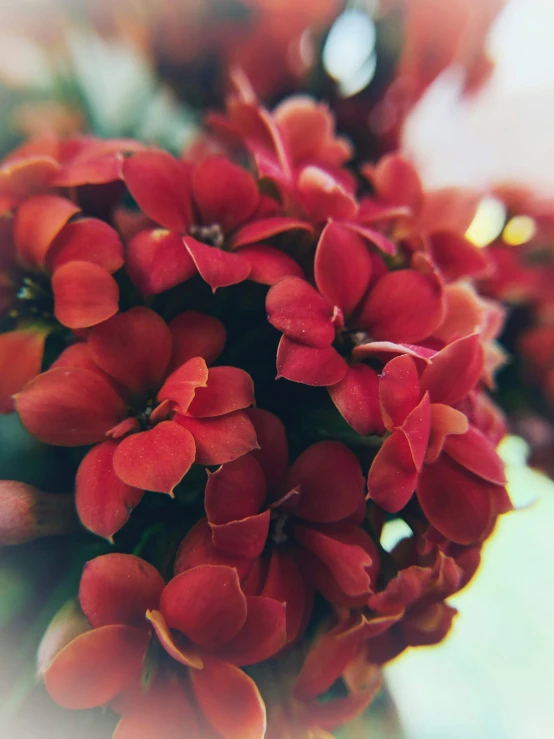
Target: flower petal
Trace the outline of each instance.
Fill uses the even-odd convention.
[[[492,483],[502,486],[506,484],[506,479],[503,463],[496,451],[495,446],[485,435],[474,426],[470,425],[466,433],[455,435],[449,435],[444,444],[444,451],[459,464],[476,475]]]
[[[146,610],[157,608],[165,583],[160,574],[152,565],[140,558],[131,554],[110,553],[95,558],[86,563],[82,573],[79,589],[79,599],[81,607],[93,628],[114,624],[123,624],[140,628],[149,628],[146,619]]]
[[[218,658],[235,665],[240,666],[255,664],[263,661],[274,655],[286,644],[286,604],[268,597],[258,596],[247,596],[247,618],[241,630],[227,643],[219,647],[216,653]]]
[[[372,271],[372,262],[370,253],[367,247],[357,234],[342,227],[339,223],[331,222],[326,225],[321,234],[316,251],[314,267],[315,278],[318,289],[329,305],[340,307],[345,316],[349,316],[354,310],[364,295],[368,287]]]
[[[423,190],[421,182],[413,165],[400,155],[395,153],[391,153],[382,158],[376,166],[371,168],[366,167],[363,172],[371,181],[381,199],[396,205],[405,205],[411,208],[414,213],[418,212],[423,204]]]
[[[259,513],[265,501],[266,495],[266,486],[264,474],[260,465],[252,455],[245,455],[234,461],[223,465],[213,473],[209,475],[205,495],[205,508],[209,522],[217,525],[223,524],[253,516]]]
[[[451,231],[434,231],[428,235],[430,254],[445,279],[451,281],[466,277],[473,277],[486,271],[492,265],[483,249],[479,249],[461,235]]]
[[[172,494],[173,489],[187,473],[195,459],[195,444],[192,436],[188,431],[172,421],[163,421],[149,430],[128,436],[119,443],[113,458],[114,469],[118,477],[128,485],[147,490]]]
[[[402,427],[402,430],[409,444],[415,468],[419,472],[423,464],[430,436],[431,414],[429,398],[428,394],[426,393],[419,404],[411,412],[406,419]]]
[[[43,269],[47,253],[54,239],[72,216],[79,212],[79,207],[67,199],[54,195],[47,194],[31,197],[22,203],[15,216],[14,237],[19,257],[23,264],[33,268]]]
[[[196,419],[178,414],[174,416],[173,421],[188,429],[194,438],[196,445],[196,462],[208,466],[230,462],[257,447],[257,441],[254,427],[245,411],[237,411],[221,416],[205,419]]]
[[[55,271],[52,280],[52,286],[55,302],[55,315],[62,325],[75,329],[90,327],[107,320],[117,313],[119,304],[119,289],[115,280],[106,269],[92,262],[86,261],[73,261],[64,264]]]
[[[240,249],[240,256],[249,262],[251,269],[248,279],[255,282],[271,286],[283,279],[287,277],[293,277],[304,278],[304,272],[300,266],[296,261],[279,249],[266,245],[257,245],[247,246]]]
[[[222,323],[214,317],[190,310],[181,313],[170,321],[169,326],[173,343],[173,351],[170,366],[170,371],[175,369],[193,357],[201,357],[205,359],[207,365],[213,364],[223,350],[226,339],[226,332]]]
[[[339,221],[352,219],[357,213],[357,204],[353,195],[346,190],[341,182],[327,171],[312,164],[303,168],[297,180],[297,186],[300,201],[310,220],[314,223],[323,223],[330,219]]]
[[[473,334],[454,341],[432,357],[431,363],[426,367],[420,379],[421,392],[428,391],[432,403],[440,403],[448,405],[452,405],[463,399],[473,388],[479,380],[483,367],[483,351],[480,341],[479,334]]]
[[[185,164],[163,151],[145,151],[137,153],[125,160],[123,167],[124,180],[131,194],[143,211],[154,221],[171,230],[185,232],[191,220],[191,199],[188,173]]]
[[[84,633],[73,640],[58,653],[45,671],[43,677],[47,691],[54,701],[64,708],[83,709],[105,705],[140,674],[149,636],[146,631],[125,625],[108,625]]]
[[[47,262],[50,269],[55,271],[64,264],[74,261],[84,261],[93,263],[102,267],[110,273],[114,273],[122,267],[124,263],[123,246],[117,232],[105,222],[92,218],[83,218],[65,226],[55,239],[47,256]]]
[[[332,401],[348,424],[358,433],[365,436],[373,434],[383,434],[385,430],[381,416],[381,412],[379,404],[379,377],[376,371],[367,365],[358,363],[349,367],[347,374],[340,382],[327,388]]]
[[[191,673],[193,689],[199,704],[208,721],[223,739],[263,739],[266,728],[266,711],[262,698],[254,681],[236,666],[219,661],[206,659],[203,669]]]
[[[418,405],[420,397],[419,380],[416,364],[411,356],[405,354],[394,358],[387,363],[382,372],[379,383],[379,394],[381,410],[385,424],[390,429],[396,426],[402,426],[410,412]]]
[[[251,268],[248,261],[237,253],[227,252],[196,240],[190,236],[185,236],[183,241],[202,279],[211,287],[213,292],[220,288],[240,283],[248,278]]]
[[[228,566],[236,569],[242,582],[247,576],[252,568],[252,561],[234,556],[228,555],[213,545],[211,529],[206,518],[202,518],[190,529],[180,545],[175,560],[174,569],[175,575],[200,565],[208,564]]]
[[[128,242],[126,252],[127,260],[126,269],[132,281],[144,296],[149,296],[161,293],[193,277],[198,272],[195,265],[183,242],[181,235],[175,232],[162,229],[141,231]]]
[[[361,314],[357,320],[360,326],[365,327],[376,341],[385,340],[395,342],[413,343],[427,338],[441,324],[444,312],[444,305],[442,285],[439,279],[433,274],[423,274],[410,268],[387,273],[376,283],[362,307]]]
[[[144,490],[126,485],[116,474],[113,463],[113,457],[119,443],[111,441],[107,441],[94,447],[86,454],[78,468],[75,484],[75,502],[79,517],[84,526],[97,535],[110,538],[126,523],[132,510],[142,499]]]
[[[235,232],[231,239],[231,244],[236,248],[249,244],[265,241],[270,238],[278,234],[291,230],[299,229],[305,231],[312,232],[314,228],[308,223],[298,219],[287,217],[269,217],[271,218],[260,219],[244,225]]]
[[[163,319],[152,310],[142,307],[135,307],[123,313],[120,313],[92,330],[89,335],[88,342],[92,358],[99,367],[127,388],[146,397],[156,392],[169,362],[172,348],[170,332]]]
[[[182,413],[186,413],[194,398],[197,389],[206,387],[208,380],[208,370],[205,360],[200,357],[195,357],[190,359],[171,373],[165,381],[157,396],[159,401],[168,400],[172,401],[175,405],[175,409]]]
[[[35,436],[46,443],[62,446],[83,446],[103,440],[107,431],[123,419],[126,414],[126,405],[110,384],[101,374],[82,368],[64,368],[60,367],[41,374],[29,383],[16,397],[16,408],[25,427]]]
[[[271,512],[267,510],[262,513],[221,524],[210,524],[214,546],[230,557],[241,557],[247,559],[254,559],[260,556],[264,549],[268,536]]]
[[[312,445],[301,454],[291,467],[285,483],[286,490],[298,489],[300,493],[294,512],[294,516],[313,522],[324,523],[337,522],[349,516],[358,508],[364,497],[364,480],[360,465],[354,453],[343,444],[332,441],[323,441]]]
[[[291,552],[275,547],[272,552],[267,574],[261,595],[282,602],[286,604],[286,623],[287,643],[291,643],[301,636],[311,614],[314,594],[313,588],[304,579],[300,573],[294,557]]]
[[[203,224],[218,224],[225,233],[233,230],[248,219],[256,209],[260,197],[256,181],[249,172],[231,162],[223,156],[212,156],[202,161],[194,170],[192,174],[192,188],[194,199],[202,218]]]
[[[186,651],[178,646],[173,635],[168,626],[162,613],[156,610],[148,610],[146,613],[146,618],[152,625],[160,642],[167,653],[174,659],[181,664],[196,669],[201,669],[203,666],[203,662],[196,652],[196,649],[192,650],[190,648]]]
[[[219,416],[248,407],[255,403],[253,381],[248,373],[236,367],[219,366],[209,369],[206,385],[196,389],[193,399],[185,414],[195,418],[203,418]]]
[[[149,684],[147,691],[141,691],[140,699],[135,701],[130,708],[126,708],[113,734],[111,739],[159,739],[162,735],[164,739],[183,739],[185,726],[187,739],[201,739],[197,716],[185,689],[173,675],[167,675],[164,679],[157,675],[154,685]]]
[[[305,345],[283,336],[280,341],[277,356],[277,378],[282,377],[292,381],[313,386],[324,386],[335,385],[343,379],[348,371],[348,364],[332,346],[320,348]]]
[[[245,623],[247,615],[247,601],[241,589],[237,571],[231,567],[211,565],[202,565],[178,574],[167,584],[161,596],[160,609],[169,627],[180,631],[195,643],[204,647],[214,647],[228,642],[238,633]]]
[[[45,342],[50,330],[45,327],[30,327],[0,334],[0,413],[9,413],[15,410],[15,402],[13,396],[21,391],[24,386],[40,373],[43,358]]]
[[[269,322],[288,337],[309,346],[316,347],[328,347],[335,338],[335,329],[332,322],[332,306],[305,280],[295,277],[290,277],[279,282],[270,289],[266,298],[266,307]]]
[[[401,510],[409,501],[416,487],[418,475],[409,443],[404,433],[400,430],[396,430],[384,442],[373,461],[369,470],[367,483],[368,489],[368,497],[387,511],[394,512]]]
[[[494,492],[497,486],[485,481],[469,472],[442,453],[434,464],[425,465],[420,475],[417,490],[417,496],[424,513],[435,528],[448,539],[459,544],[470,544],[481,541],[488,533],[494,513]]]

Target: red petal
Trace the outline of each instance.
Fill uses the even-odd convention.
[[[260,556],[264,549],[268,536],[270,520],[270,511],[266,510],[262,513],[219,525],[210,524],[214,546],[229,556],[250,559],[254,559]]]
[[[144,491],[130,486],[121,481],[115,472],[113,464],[114,453],[118,446],[118,442],[108,441],[94,447],[86,455],[79,466],[75,481],[76,506],[79,517],[84,526],[97,535],[110,538],[126,523],[132,510],[141,501]]]
[[[240,256],[249,262],[251,269],[248,279],[255,282],[271,286],[283,279],[287,277],[291,277],[304,278],[304,272],[298,263],[289,256],[280,250],[267,245],[254,245],[244,247],[240,249]]]
[[[287,490],[300,489],[299,499],[294,511],[294,515],[309,521],[324,523],[337,522],[347,517],[357,509],[364,497],[364,480],[359,463],[354,453],[341,443],[330,441],[324,441],[312,445],[301,454],[292,466],[287,477],[285,486]]]
[[[56,368],[40,375],[30,382],[16,397],[16,408],[25,427],[34,435],[46,443],[64,446],[81,446],[96,443],[104,438],[107,431],[123,419],[126,414],[126,405],[109,383],[102,375],[82,368]]]
[[[355,199],[344,187],[341,182],[326,171],[318,167],[309,165],[303,168],[297,180],[297,186],[301,202],[311,221],[315,223],[323,223],[330,219],[339,221],[352,219],[357,213],[357,204]]]
[[[364,174],[369,175],[372,182],[380,198],[392,204],[409,206],[415,214],[420,210],[423,204],[423,191],[420,179],[411,163],[401,156],[395,153],[384,156],[371,172],[366,168]]]
[[[354,310],[364,295],[368,287],[372,271],[372,260],[368,249],[358,235],[342,227],[339,223],[330,222],[323,230],[316,251],[314,269],[315,278],[318,289],[329,305],[340,307],[345,316],[349,316]]]
[[[468,420],[464,414],[450,406],[436,403],[431,405],[431,431],[429,443],[425,458],[428,463],[434,462],[442,451],[445,439],[448,434],[464,434],[468,429]]]
[[[159,572],[149,563],[136,556],[129,554],[111,553],[97,557],[86,564],[82,574],[79,589],[79,599],[81,607],[93,628],[114,624],[123,624],[147,629],[146,610],[157,608],[165,584]]]
[[[169,400],[175,403],[175,409],[182,413],[186,413],[195,397],[196,389],[206,387],[208,380],[208,369],[205,360],[200,357],[195,357],[188,360],[169,375],[158,393],[157,397],[159,401]]]
[[[91,218],[84,218],[78,221],[66,225],[56,238],[47,256],[47,261],[50,269],[55,270],[68,262],[77,261],[91,262],[102,267],[110,273],[114,273],[122,267],[124,263],[123,247],[117,232],[107,224],[102,221]]]
[[[383,443],[371,465],[368,476],[368,496],[386,511],[393,512],[401,510],[409,501],[415,489],[418,478],[409,442],[401,430],[397,430]]]
[[[198,273],[192,258],[184,245],[182,237],[177,233],[161,229],[141,231],[128,242],[126,254],[127,258],[126,268],[130,278],[144,296],[154,295],[165,291],[189,279]]]
[[[192,189],[195,201],[202,218],[204,224],[218,224],[225,233],[231,231],[243,223],[252,215],[256,208],[260,197],[257,185],[252,175],[242,168],[232,163],[223,156],[213,156],[201,162],[194,170],[192,176]]]
[[[451,281],[466,277],[470,277],[481,274],[491,266],[483,250],[476,247],[461,235],[451,231],[436,231],[428,235],[430,252],[434,262],[436,263],[446,280]]]
[[[397,247],[391,240],[373,228],[361,225],[358,223],[345,223],[344,226],[376,247],[383,253],[393,256],[397,253]]]
[[[238,459],[222,466],[215,472],[209,475],[205,495],[205,506],[208,519],[212,524],[223,524],[253,516],[259,513],[265,501],[266,495],[266,485],[263,470],[254,457],[250,455],[246,455]]]
[[[260,449],[253,450],[251,454],[260,464],[265,474],[266,484],[269,488],[277,487],[282,481],[288,469],[288,444],[284,425],[278,417],[268,411],[257,408],[251,408],[246,411],[255,428],[257,438]]]
[[[233,247],[237,248],[244,245],[264,241],[278,234],[291,230],[300,229],[305,231],[312,232],[313,228],[310,224],[294,218],[284,217],[273,217],[254,221],[243,226],[235,232],[231,240]]]
[[[0,413],[9,413],[16,409],[13,396],[21,391],[24,386],[40,373],[44,351],[44,344],[49,332],[48,328],[30,328],[6,332],[0,335]]]
[[[227,252],[217,248],[200,242],[190,236],[186,236],[183,241],[202,279],[209,284],[214,293],[218,288],[240,283],[248,278],[251,269],[248,261],[239,254]]]
[[[194,311],[187,311],[178,315],[170,321],[169,326],[173,342],[173,351],[170,366],[171,370],[175,369],[193,357],[203,357],[208,365],[212,364],[218,357],[223,350],[226,339],[226,332],[222,323],[214,317]]]
[[[327,347],[335,339],[335,329],[332,322],[332,308],[318,292],[307,282],[300,278],[291,277],[283,280],[270,289],[266,298],[266,306],[269,322],[288,337],[309,346],[318,347]]]
[[[286,603],[286,621],[287,643],[291,643],[301,636],[303,630],[307,624],[311,613],[314,591],[301,576],[294,558],[289,552],[274,548],[272,553],[266,578],[261,595]]]
[[[402,426],[402,430],[409,444],[415,468],[419,472],[422,467],[428,445],[430,435],[431,415],[429,399],[428,393],[425,395],[417,407],[413,409]]]
[[[379,377],[375,371],[367,365],[358,363],[349,367],[347,374],[340,382],[333,386],[328,387],[329,394],[333,402],[343,417],[351,427],[360,434],[365,436],[373,434],[383,434],[385,430],[381,416],[379,401]]]
[[[119,304],[119,289],[114,279],[106,269],[94,263],[86,261],[73,261],[63,265],[56,270],[52,278],[52,286],[55,302],[55,316],[61,323],[69,328],[76,329],[90,327],[107,320],[117,313]]]
[[[113,461],[116,474],[122,481],[131,486],[157,492],[172,493],[173,489],[187,473],[195,459],[195,445],[193,437],[188,431],[172,421],[163,421],[150,430],[131,435],[123,439],[115,452]]]
[[[440,281],[432,274],[423,274],[410,269],[386,273],[376,284],[363,305],[361,315],[358,321],[359,325],[367,329],[374,339],[408,343],[417,342],[431,335],[442,322],[444,311],[443,289]]]
[[[448,539],[459,544],[471,544],[482,540],[488,533],[494,512],[494,492],[498,487],[473,475],[443,453],[434,464],[425,465],[420,476],[417,489],[418,499],[424,513],[435,528]]]
[[[430,364],[425,368],[420,380],[421,392],[428,391],[432,402],[452,405],[460,401],[471,391],[478,381],[483,367],[483,352],[478,333],[457,340],[448,345],[433,357]]]
[[[161,597],[160,609],[170,628],[179,630],[195,643],[204,647],[214,647],[228,642],[238,633],[245,623],[247,614],[247,601],[241,589],[236,569],[230,567],[211,565],[201,565],[175,576],[166,586]]]
[[[63,708],[82,709],[105,705],[120,692],[140,674],[149,636],[147,632],[130,626],[118,625],[109,625],[86,632],[75,639],[60,651],[52,661],[43,676],[46,688],[50,696]]]
[[[211,725],[223,739],[263,739],[266,728],[266,715],[264,703],[254,681],[237,667],[214,660],[205,660],[204,669],[191,673],[193,688],[200,707]]]
[[[98,366],[126,387],[142,395],[154,394],[158,389],[170,358],[172,348],[170,332],[163,319],[152,310],[142,307],[135,307],[124,313],[120,313],[101,325],[97,326],[90,332],[88,340],[91,356]]]
[[[408,415],[419,403],[420,395],[418,374],[415,362],[410,355],[401,355],[387,362],[382,372],[379,384],[379,393],[381,409],[385,425],[390,429],[396,426],[402,426]]]
[[[69,219],[79,211],[79,207],[67,199],[52,195],[39,195],[30,198],[23,202],[16,213],[14,229],[14,237],[19,257],[24,264],[34,268],[43,268],[45,263],[46,255],[54,239]]]
[[[123,168],[124,179],[131,194],[143,211],[153,220],[165,227],[174,231],[185,232],[190,222],[190,191],[188,174],[185,164],[163,151],[146,151],[137,153],[125,161]]]
[[[119,722],[113,734],[112,739],[173,739],[183,739],[185,726],[187,739],[201,739],[196,713],[190,702],[185,689],[173,675],[167,675],[164,680],[157,674],[154,685],[149,684],[147,691],[141,691],[140,700],[136,701],[134,705],[126,710]]]
[[[167,653],[180,664],[200,670],[203,666],[203,660],[198,656],[196,648],[190,649],[189,645],[184,648],[178,646],[161,612],[154,610],[148,610],[146,613],[146,618],[152,625],[160,642]]]
[[[307,549],[311,552],[326,566],[342,593],[350,597],[370,595],[372,584],[370,570],[375,563],[374,546],[369,536],[357,526],[348,524],[337,527],[330,526],[314,528],[295,523],[293,527],[293,533],[296,539]]]
[[[173,420],[190,431],[194,438],[196,445],[196,462],[207,466],[221,464],[235,460],[255,448],[257,444],[255,430],[253,425],[244,411],[236,411],[227,415],[206,419],[196,419],[180,415],[176,415]]]
[[[176,575],[200,565],[208,564],[213,565],[221,565],[234,567],[237,571],[242,582],[252,568],[252,561],[226,554],[213,546],[211,530],[206,518],[201,518],[189,531],[181,543],[175,559],[174,571]]]
[[[280,341],[277,356],[277,378],[282,377],[292,381],[313,386],[324,386],[335,385],[343,379],[348,371],[348,364],[332,346],[320,348],[305,345],[283,336]]]
[[[191,403],[187,410],[187,415],[196,418],[202,418],[219,416],[245,408],[255,403],[253,381],[248,373],[236,367],[213,367],[208,371],[207,385],[203,387],[198,387]]]
[[[286,604],[264,596],[249,596],[246,598],[247,604],[247,618],[242,628],[230,642],[221,646],[217,651],[218,658],[235,665],[240,666],[255,664],[263,661],[274,655],[285,645],[286,637]]]
[[[474,426],[470,425],[466,433],[457,435],[449,435],[444,444],[444,451],[459,464],[476,475],[492,483],[502,486],[506,484],[506,479],[503,463],[496,451],[494,444],[480,431]]]

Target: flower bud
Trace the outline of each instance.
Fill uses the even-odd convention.
[[[56,493],[46,493],[30,485],[15,481],[0,481],[0,546],[13,545],[28,542],[42,537],[68,533],[78,529],[78,522],[75,512],[73,496]]]

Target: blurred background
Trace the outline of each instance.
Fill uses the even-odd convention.
[[[463,186],[481,191],[483,201],[467,235],[521,274],[531,272],[526,292],[515,295],[507,277],[485,291],[509,300],[511,308],[503,345],[514,356],[500,377],[497,398],[509,413],[513,434],[504,440],[500,451],[507,464],[511,497],[519,510],[503,518],[485,548],[481,567],[473,582],[451,601],[461,611],[447,640],[437,647],[410,650],[385,669],[386,688],[365,717],[341,736],[419,739],[544,739],[554,735],[554,633],[551,627],[554,605],[554,485],[547,476],[554,471],[553,383],[554,343],[545,368],[519,357],[520,335],[539,324],[552,326],[553,282],[536,282],[552,264],[554,249],[554,3],[550,0],[352,0],[295,0],[0,0],[0,153],[5,154],[26,136],[47,136],[89,131],[101,136],[132,136],[178,153],[195,143],[204,112],[222,108],[230,69],[244,69],[262,101],[271,107],[289,93],[303,92],[332,101],[339,131],[352,137],[363,161],[398,146],[414,160],[426,187]],[[34,677],[34,656],[43,628],[59,606],[74,590],[87,549],[69,539],[0,550],[0,737],[108,737],[113,720],[94,711],[72,716],[51,705]],[[52,491],[67,486],[60,459],[28,437],[13,417],[0,418],[0,477],[50,484]],[[526,254],[548,256],[532,271]],[[68,561],[74,561],[74,574],[58,580]]]

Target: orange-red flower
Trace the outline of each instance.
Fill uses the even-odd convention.
[[[117,739],[159,736],[180,736],[186,726],[187,736],[201,738],[207,730],[220,739],[236,739],[243,736],[262,739],[266,726],[265,707],[255,684],[239,667],[265,660],[280,649],[285,639],[285,604],[266,597],[243,595],[235,569],[230,567],[202,565],[179,575],[166,584],[153,566],[133,554],[108,554],[92,560],[85,566],[79,590],[80,605],[91,627],[62,647],[44,667],[43,675],[47,691],[62,707],[78,709],[110,705],[121,717],[114,734]]]
[[[194,462],[209,465],[231,461],[257,446],[255,430],[244,409],[254,403],[253,382],[247,373],[234,367],[215,367],[209,370],[207,365],[217,358],[225,343],[225,329],[216,319],[191,311],[179,315],[168,324],[150,309],[137,307],[118,315],[91,330],[85,343],[75,344],[64,352],[50,370],[38,376],[17,395],[16,405],[22,421],[29,431],[45,442],[65,446],[95,445],[84,458],[77,473],[76,488],[78,512],[83,523],[95,533],[109,537],[124,524],[146,490],[171,493]]]

